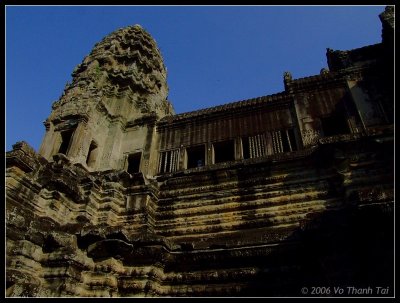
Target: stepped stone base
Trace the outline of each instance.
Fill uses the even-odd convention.
[[[109,297],[132,296],[301,296],[301,287],[323,286],[332,287],[340,285],[362,287],[388,286],[393,295],[393,158],[391,145],[382,139],[383,134],[362,138],[355,142],[343,140],[326,144],[322,143],[311,149],[274,158],[240,163],[227,168],[171,174],[149,180],[141,174],[130,175],[123,171],[91,173],[61,157],[49,163],[24,143],[16,144],[11,152],[7,153],[7,201],[6,208],[7,230],[7,296],[68,296]]]

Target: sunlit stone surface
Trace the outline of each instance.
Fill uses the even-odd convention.
[[[388,295],[393,295],[393,219],[394,195],[393,126],[394,120],[393,65],[394,9],[389,7],[379,16],[382,22],[382,43],[345,51],[327,49],[328,68],[319,74],[295,80],[288,71],[284,75],[285,91],[276,94],[177,115],[167,99],[166,69],[156,43],[144,29],[137,25],[117,30],[95,45],[92,52],[74,69],[72,83],[68,84],[45,123],[46,131],[39,153],[23,142],[16,143],[6,157],[6,296],[52,296],[104,297],[145,296],[303,296],[302,288],[320,286],[332,288],[336,286],[361,288],[388,287]]]

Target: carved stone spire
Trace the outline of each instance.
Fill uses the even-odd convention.
[[[66,155],[71,162],[83,164],[92,170],[119,169],[125,168],[128,155],[135,153],[143,153],[143,171],[147,170],[150,153],[148,149],[151,145],[154,123],[165,116],[175,114],[172,106],[167,99],[168,89],[166,78],[166,71],[161,54],[153,38],[139,24],[119,29],[115,31],[96,44],[91,52],[74,70],[72,74],[72,82],[67,84],[60,99],[53,104],[53,110],[46,122],[46,134],[40,149],[40,154],[50,160],[57,152]],[[149,141],[137,140],[144,137]]]
[[[127,100],[142,114],[154,112],[161,116],[173,113],[173,109],[167,100],[168,88],[166,80],[166,71],[161,54],[153,38],[139,25],[135,25],[119,29],[115,31],[96,44],[91,52],[74,70],[72,74],[72,83],[68,83],[61,98],[53,105],[53,109],[57,109],[61,105],[76,101],[80,103],[92,103],[101,99],[107,107],[114,108],[116,104],[110,104]]]

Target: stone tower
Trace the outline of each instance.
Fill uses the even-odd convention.
[[[150,156],[155,153],[150,149],[156,147],[155,122],[163,117],[174,113],[172,106],[167,100],[168,90],[166,79],[166,71],[161,54],[153,38],[139,25],[134,25],[115,31],[96,44],[92,51],[75,69],[72,74],[72,83],[66,85],[63,95],[53,104],[51,116],[45,121],[46,133],[39,152],[46,160],[51,160],[54,155],[61,154],[67,156],[72,163],[80,163],[90,171],[102,171],[112,169],[125,169],[131,172],[142,172],[146,174],[154,174],[156,160]]]

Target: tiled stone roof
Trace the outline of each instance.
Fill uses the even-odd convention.
[[[243,100],[238,101],[216,106],[198,110],[179,114],[171,116],[167,116],[160,120],[160,122],[173,121],[177,121],[211,114],[215,114],[233,110],[253,107],[255,106],[262,105],[266,103],[273,103],[286,100],[288,98],[288,94],[285,92],[280,92],[280,93]]]

